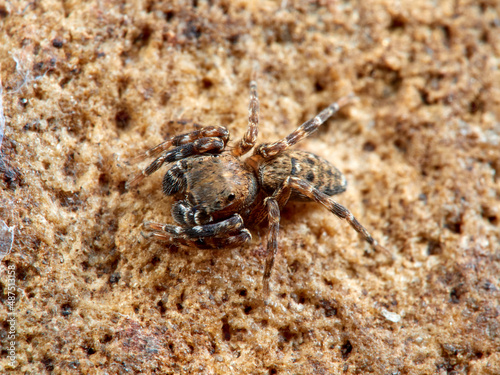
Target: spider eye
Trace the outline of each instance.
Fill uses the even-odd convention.
[[[233,201],[235,198],[235,194],[231,194],[233,193],[229,194],[228,199],[227,197],[228,201]]]

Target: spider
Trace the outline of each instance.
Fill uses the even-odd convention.
[[[162,184],[164,194],[176,198],[170,214],[178,225],[144,222],[144,228],[149,232],[148,237],[167,241],[172,244],[203,249],[235,248],[251,240],[251,235],[245,225],[256,225],[267,219],[269,230],[267,244],[265,269],[263,275],[263,292],[268,295],[270,277],[278,247],[280,211],[289,200],[312,201],[319,203],[338,217],[345,220],[376,250],[386,251],[359,222],[348,209],[333,200],[331,196],[344,192],[347,184],[344,175],[326,160],[312,153],[289,149],[294,145],[311,134],[340,108],[350,102],[353,95],[344,96],[281,140],[271,143],[263,143],[254,148],[258,134],[259,114],[259,103],[256,83],[253,79],[250,83],[250,95],[248,127],[242,139],[232,148],[227,147],[230,132],[223,126],[209,126],[184,134],[172,137],[139,156],[135,161],[143,160],[148,157],[157,157],[153,162],[130,180],[127,187],[135,186],[166,163],[174,163],[165,173]],[[240,159],[253,148],[253,154],[245,160]]]

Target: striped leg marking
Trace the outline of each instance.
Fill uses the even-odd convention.
[[[257,138],[258,134],[259,114],[259,101],[257,91],[257,83],[253,79],[250,83],[250,97],[248,121],[248,127],[246,132],[242,139],[238,142],[237,146],[233,149],[232,154],[237,157],[243,155],[249,151],[255,145]]]
[[[337,102],[333,103],[322,111],[312,119],[308,120],[293,132],[283,139],[273,143],[260,145],[255,150],[254,155],[258,155],[266,159],[274,157],[286,150],[311,134],[315,131],[330,117],[334,114],[342,107],[349,103],[355,95],[351,94],[350,95],[340,98]]]
[[[215,137],[208,137],[195,140],[194,142],[179,146],[167,152],[159,157],[146,168],[132,178],[127,184],[127,188],[137,185],[146,177],[158,170],[164,163],[168,163],[180,160],[188,157],[194,155],[209,153],[217,154],[223,151],[225,147],[225,143],[222,139]]]

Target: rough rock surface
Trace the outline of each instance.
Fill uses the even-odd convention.
[[[16,367],[10,367],[8,304],[0,306],[2,351],[0,369],[22,374],[66,373],[253,374],[500,374],[500,4],[496,1],[237,1],[43,1],[0,2],[0,73],[2,81],[5,130],[0,159],[0,220],[16,230],[12,251],[3,259],[0,279],[2,302],[8,299],[8,266],[15,266]],[[180,249],[144,240],[140,234],[143,220],[171,223],[171,200],[161,195],[161,173],[156,173],[130,192],[124,183],[142,167],[128,160],[171,135],[193,130],[197,124],[223,124],[237,140],[247,128],[248,81],[257,66],[261,112],[260,141],[282,138],[335,99],[352,91],[360,98],[298,146],[326,158],[344,172],[350,182],[347,192],[337,197],[395,255],[392,263],[382,254],[373,254],[352,228],[316,204],[293,203],[284,210],[270,300],[265,305],[261,293],[267,229],[253,231],[253,242],[239,249],[218,251]]]

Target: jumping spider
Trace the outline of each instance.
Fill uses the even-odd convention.
[[[357,220],[348,209],[334,201],[331,197],[346,190],[346,180],[343,174],[327,161],[309,152],[289,149],[294,145],[311,134],[341,107],[348,104],[353,95],[343,97],[303,124],[285,138],[273,143],[260,144],[254,150],[253,155],[243,161],[239,158],[255,146],[258,133],[259,105],[256,81],[250,81],[249,121],[247,130],[242,139],[232,148],[226,147],[229,140],[229,131],[221,126],[211,126],[170,138],[135,159],[142,160],[147,157],[158,157],[127,184],[133,186],[156,171],[165,163],[174,163],[163,177],[163,194],[176,198],[171,213],[177,225],[144,222],[144,226],[151,237],[167,241],[173,244],[204,249],[235,248],[251,240],[251,234],[245,227],[245,223],[253,226],[267,219],[269,228],[266,263],[263,278],[263,288],[266,295],[269,291],[269,280],[278,246],[280,210],[289,200],[314,201],[321,204],[338,217],[345,220],[369,243],[377,250],[386,251]],[[168,151],[171,146],[176,147]]]

